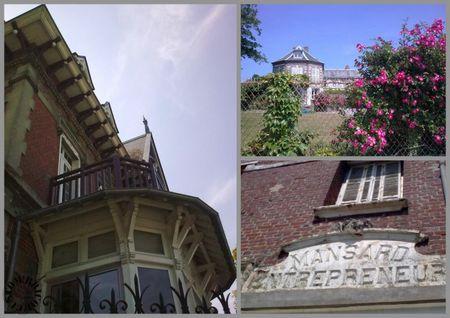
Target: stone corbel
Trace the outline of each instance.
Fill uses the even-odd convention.
[[[109,208],[117,234],[119,238],[120,251],[120,255],[122,262],[129,262],[131,258],[129,251],[128,244],[128,234],[125,229],[123,224],[123,217],[121,214],[121,210],[118,204],[112,201],[108,201]]]

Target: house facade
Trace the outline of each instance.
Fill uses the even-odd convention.
[[[209,300],[215,295],[220,299],[235,279],[234,264],[218,213],[198,198],[170,191],[159,158],[153,136],[144,118],[145,134],[125,142],[121,142],[110,103],[99,101],[95,93],[86,57],[71,51],[46,7],[42,5],[5,23],[5,255],[5,288],[7,312],[72,313],[125,312],[129,313],[166,312],[214,312]]]
[[[241,164],[241,198],[242,202],[241,221],[241,304],[243,312],[274,312],[281,313],[298,312],[377,312],[392,313],[445,312],[445,193],[445,162],[433,161],[309,161],[300,162],[278,161],[248,161]]]
[[[311,106],[312,101],[317,93],[321,92],[325,89],[341,90],[345,88],[348,84],[353,82],[356,78],[360,77],[358,71],[347,66],[343,69],[325,69],[325,64],[313,56],[309,51],[309,47],[305,46],[303,47],[299,45],[293,48],[293,50],[279,60],[272,62],[273,72],[287,72],[291,74],[302,74],[307,75],[310,81],[310,86],[306,89],[305,103],[306,107]]]

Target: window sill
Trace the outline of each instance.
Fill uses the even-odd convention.
[[[401,198],[403,199],[397,199],[364,203],[356,203],[339,205],[321,206],[314,209],[314,216],[321,219],[328,218],[332,218],[346,216],[361,215],[377,213],[396,212],[408,207],[407,199]]]

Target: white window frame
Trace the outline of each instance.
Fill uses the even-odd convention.
[[[293,66],[292,66],[291,70],[291,74],[295,75],[299,75],[304,74],[304,68],[299,65],[295,65]]]
[[[346,175],[345,181],[342,185],[335,205],[342,205],[360,203],[366,203],[373,202],[390,200],[395,199],[401,199],[403,196],[403,181],[401,161],[395,162],[376,162],[368,164],[360,165],[352,165]],[[396,163],[399,165],[398,174],[398,188],[397,195],[391,196],[383,196],[384,189],[385,175],[386,164]],[[363,173],[360,180],[358,192],[356,200],[347,201],[343,201],[350,175],[355,168],[364,168]],[[374,189],[376,172],[381,165],[382,171],[380,177],[380,181],[378,194],[378,198],[373,198]],[[367,196],[367,197],[371,199],[361,202],[364,188],[364,185],[368,179],[370,183]],[[367,176],[368,167],[372,166],[372,171],[371,172],[370,176]],[[377,170],[373,168],[375,166],[377,166]]]
[[[134,231],[138,231],[145,232],[153,234],[157,234],[161,236],[161,239],[164,252],[163,254],[154,253],[150,253],[141,251],[137,251],[134,247],[135,253],[143,255],[154,256],[161,257],[170,258],[170,253],[169,255],[170,247],[167,243],[167,240],[165,236],[165,232],[163,230],[155,229],[150,229],[143,226],[135,226],[134,230],[133,231],[133,241],[134,239]]]
[[[62,133],[60,137],[59,148],[58,171],[58,175],[65,173],[63,168],[66,166],[70,167],[69,171],[75,170],[81,167],[81,163],[79,154],[75,149],[72,144],[67,137]],[[71,165],[65,158],[64,153],[67,151],[66,146],[68,147],[70,152],[72,152],[71,156],[72,154],[76,158]],[[58,203],[63,203],[63,185],[61,184],[58,190]],[[71,196],[75,197],[75,188],[72,188]],[[80,193],[80,183],[78,183],[78,193]],[[75,184],[75,180],[71,182]]]

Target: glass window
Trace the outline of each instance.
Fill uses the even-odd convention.
[[[144,310],[146,313],[150,312],[150,306],[154,303],[159,303],[159,295],[161,294],[165,303],[174,304],[174,301],[172,291],[170,288],[171,284],[170,283],[169,274],[167,270],[138,267],[139,283],[141,291],[147,286],[150,286],[144,294],[143,297]]]
[[[52,264],[52,268],[53,268],[73,263],[76,263],[78,260],[78,241],[76,241],[69,243],[60,245],[53,248]]]
[[[75,279],[70,281],[66,282],[55,285],[51,287],[51,296],[55,301],[56,303],[50,302],[50,307],[48,311],[58,313],[79,313],[80,309],[80,297],[79,284]],[[56,304],[56,307],[52,307]]]
[[[108,313],[110,308],[106,302],[104,301],[105,309],[101,309],[100,306],[101,301],[105,299],[110,301],[111,295],[111,290],[115,290],[116,302],[124,297],[120,286],[119,270],[117,269],[107,271],[90,275],[89,276],[89,285],[91,290],[93,290],[90,299],[91,303],[91,307],[94,313]],[[51,295],[55,301],[55,303],[51,303],[51,306],[57,305],[53,308],[48,308],[50,312],[54,311],[58,313],[79,313],[83,306],[82,301],[82,295],[81,288],[76,279],[75,279],[62,283],[56,284],[51,287]],[[80,276],[79,278],[84,284],[84,276]],[[119,312],[123,312],[120,306],[118,307]]]
[[[119,272],[116,268],[115,270],[113,270],[89,276],[89,283],[91,288],[97,284],[98,284],[91,296],[91,305],[94,313],[109,313],[109,308],[108,304],[104,301],[105,309],[102,310],[100,307],[100,302],[105,299],[109,300],[111,297],[111,290],[114,289],[116,297],[116,302],[120,299],[122,299],[121,295],[121,291],[119,285]],[[118,309],[121,313],[121,309],[120,305]]]
[[[116,252],[117,251],[116,246],[116,240],[114,232],[109,232],[93,236],[88,238],[88,258],[92,258]]]
[[[135,249],[137,251],[148,253],[159,254],[164,255],[164,250],[163,245],[162,238],[160,234],[141,231],[135,229],[134,233]]]
[[[346,181],[342,185],[339,197],[338,196],[337,204],[370,202],[372,201],[401,198],[401,162],[391,162],[389,163],[379,163],[362,166],[355,166],[351,168],[347,175]]]

